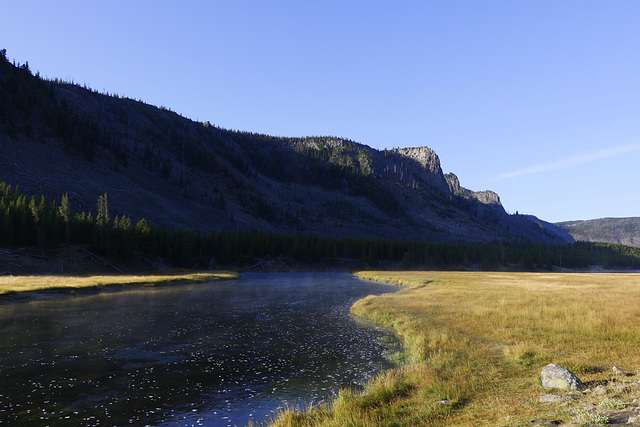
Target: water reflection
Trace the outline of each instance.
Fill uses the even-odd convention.
[[[250,421],[262,422],[285,405],[297,407],[326,400],[343,387],[356,386],[387,363],[383,356],[382,332],[360,326],[348,316],[349,307],[356,300],[366,295],[395,291],[396,287],[359,280],[351,275],[333,273],[246,274],[239,281],[123,291],[93,295],[72,296],[0,305],[0,425],[245,425]]]

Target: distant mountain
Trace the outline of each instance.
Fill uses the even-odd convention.
[[[463,188],[454,174],[443,175],[438,155],[427,147],[378,150],[347,139],[332,137],[285,138],[223,129],[207,122],[201,123],[187,119],[165,108],[158,108],[139,101],[98,93],[88,88],[59,81],[47,81],[33,75],[28,66],[11,64],[1,50],[0,64],[0,179],[28,194],[42,194],[57,201],[67,192],[73,211],[95,211],[98,197],[107,192],[111,215],[128,215],[134,222],[143,217],[156,226],[202,230],[264,230],[288,234],[461,242],[526,239],[538,242],[564,243],[572,239],[559,228],[530,216],[506,214],[496,193],[488,191],[476,192]]]
[[[622,244],[630,246],[640,247],[640,217],[631,217],[629,218],[607,218],[579,221],[569,221],[555,224],[565,230],[577,241],[603,242],[610,243]]]

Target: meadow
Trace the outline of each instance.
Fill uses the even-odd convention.
[[[304,413],[288,410],[272,423],[276,426],[381,426],[447,425],[466,426],[532,425],[532,420],[553,420],[586,424],[605,420],[603,397],[594,393],[581,396],[580,405],[591,404],[594,409],[570,411],[567,407],[539,402],[540,397],[548,393],[540,384],[540,370],[548,363],[557,363],[573,371],[590,387],[615,384],[613,366],[637,380],[640,352],[640,275],[631,274],[459,272],[358,272],[361,278],[409,286],[400,292],[361,299],[352,308],[352,314],[393,331],[403,341],[404,351],[390,356],[397,361],[397,367],[381,374],[367,384],[364,391],[343,390],[331,405],[313,407]],[[632,399],[630,394],[615,397],[616,406],[626,407]],[[587,417],[579,420],[580,412]]]
[[[238,274],[234,272],[222,271],[214,271],[212,272],[174,272],[141,274],[129,275],[125,274],[103,275],[90,275],[72,276],[60,275],[0,276],[0,298],[18,294],[18,293],[40,291],[66,291],[70,292],[82,289],[99,289],[105,287],[136,286],[153,286],[238,278]]]

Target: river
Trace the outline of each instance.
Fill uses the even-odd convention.
[[[384,355],[391,340],[387,333],[363,325],[349,316],[349,307],[358,299],[368,295],[397,291],[394,286],[360,280],[352,275],[338,273],[246,273],[239,280],[152,288],[138,288],[93,294],[53,296],[31,301],[0,304],[0,425],[23,426],[41,425],[62,426],[86,425],[175,426],[243,426],[250,422],[263,423],[285,407],[301,408],[330,400],[341,387],[356,387],[376,372],[390,366]]]

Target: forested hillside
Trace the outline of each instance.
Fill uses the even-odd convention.
[[[553,245],[523,241],[476,243],[427,242],[423,241],[340,238],[328,238],[313,236],[293,236],[261,231],[228,231],[204,233],[185,229],[166,229],[152,226],[143,218],[134,225],[128,216],[111,216],[107,194],[98,196],[96,214],[71,211],[66,193],[58,204],[41,196],[27,197],[4,182],[0,182],[0,240],[4,247],[31,246],[44,256],[51,248],[62,247],[61,253],[49,263],[50,272],[67,267],[67,271],[74,271],[74,262],[69,256],[72,247],[79,246],[91,249],[82,251],[90,258],[106,263],[112,270],[148,268],[159,264],[191,268],[237,268],[286,269],[326,267],[344,269],[365,266],[378,269],[411,269],[415,268],[458,269],[492,269],[551,270],[562,268],[586,268],[595,265],[611,268],[640,268],[640,249],[619,245],[592,243],[580,243]],[[17,251],[0,251],[0,273],[33,272],[23,265]]]
[[[556,224],[568,232],[574,239],[579,241],[604,242],[640,247],[640,218],[635,217],[629,218],[607,218],[579,221],[569,221]]]
[[[193,122],[166,108],[159,108],[134,100],[97,92],[68,82],[45,80],[33,74],[28,65],[12,64],[1,50],[0,59],[0,180],[27,195],[41,195],[58,204],[66,193],[71,211],[97,214],[96,201],[102,195],[108,198],[111,217],[127,218],[134,225],[143,218],[158,227],[204,232],[247,231],[253,230],[293,236],[338,237],[401,240],[406,239],[445,242],[479,242],[521,240],[549,243],[563,243],[571,240],[570,236],[558,228],[528,216],[506,214],[496,193],[471,191],[461,187],[454,174],[443,175],[436,153],[425,147],[379,150],[343,138],[331,137],[285,138],[224,129],[206,122]]]

